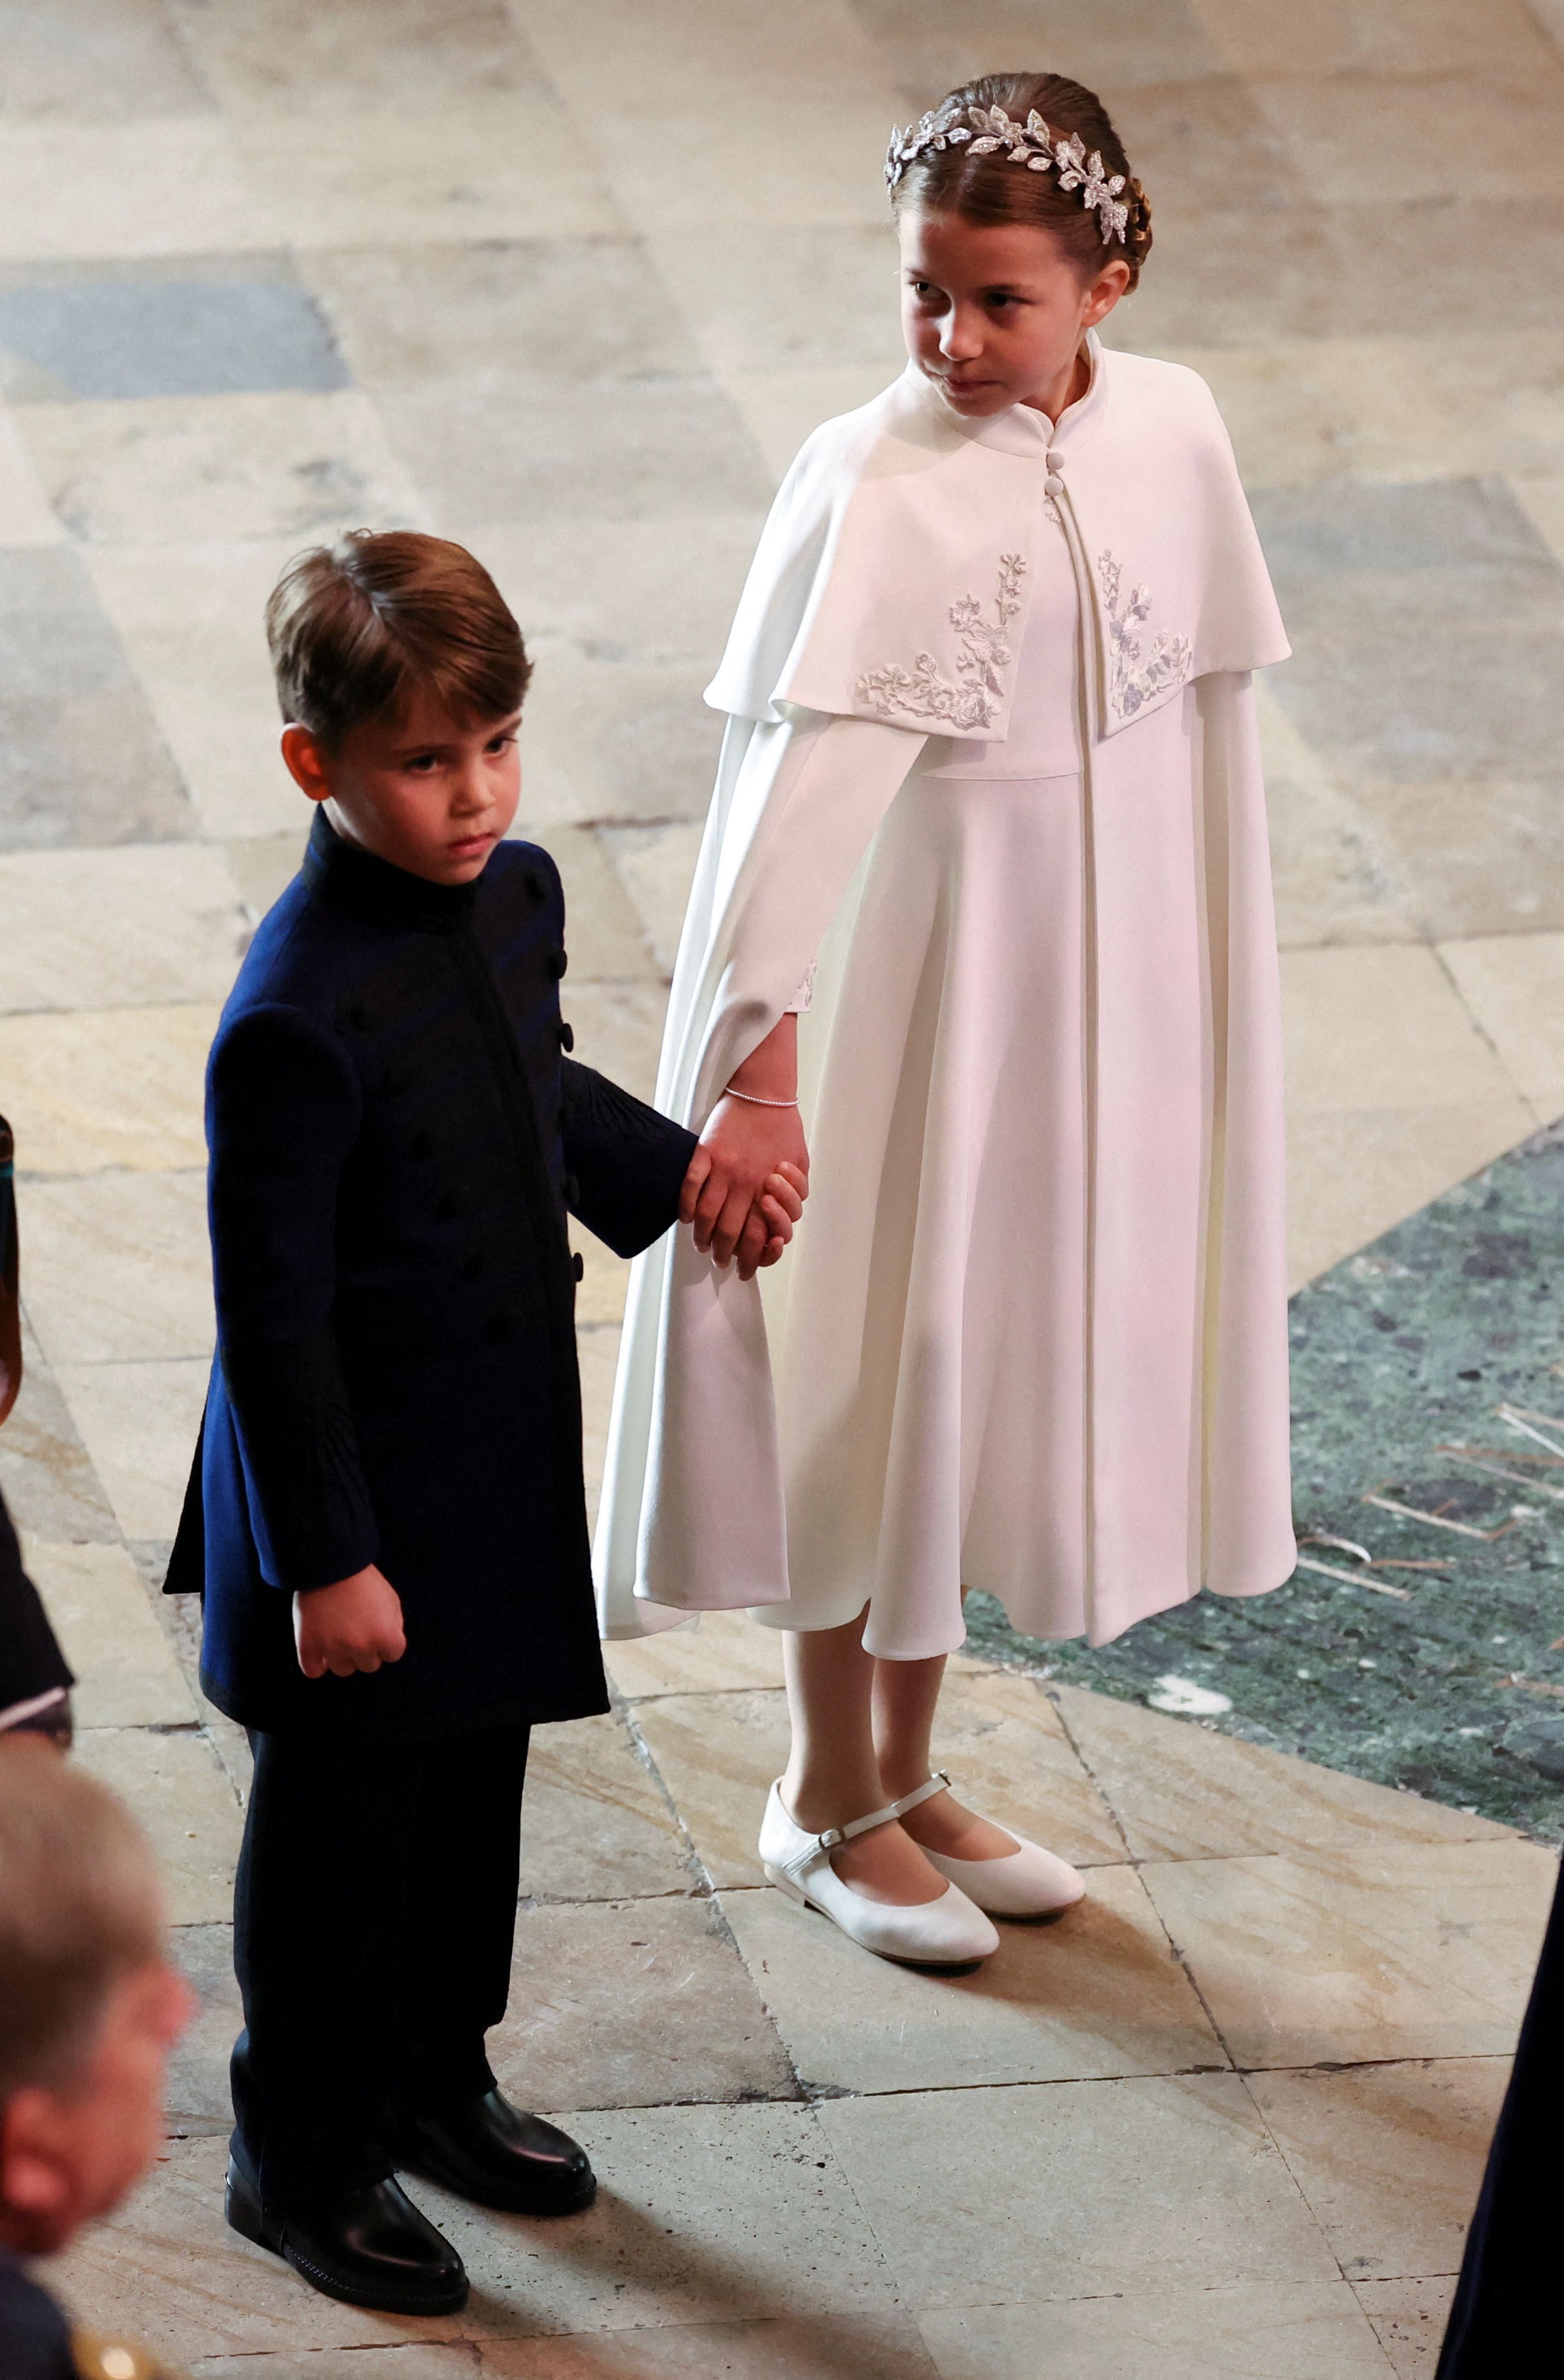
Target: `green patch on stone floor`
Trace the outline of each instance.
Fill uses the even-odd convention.
[[[1557,1839],[1564,1829],[1564,1123],[1557,1124],[1448,1193],[1301,1292],[1291,1306],[1295,1517],[1305,1567],[1274,1593],[1241,1600],[1205,1595],[1094,1651],[1081,1641],[1048,1645],[1015,1633],[991,1598],[973,1596],[968,1611],[971,1648],[1100,1692],[1194,1714],[1197,1723]]]

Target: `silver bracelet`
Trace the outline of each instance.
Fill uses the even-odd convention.
[[[776,1108],[796,1108],[799,1104],[797,1098],[780,1100],[765,1099],[738,1089],[730,1083],[727,1087],[724,1095],[736,1097],[746,1102]]]

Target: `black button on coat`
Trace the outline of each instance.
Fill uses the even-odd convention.
[[[539,848],[502,844],[471,887],[433,887],[344,843],[318,814],[301,872],[260,927],[221,1020],[208,1068],[209,1196],[218,1342],[202,1440],[166,1585],[205,1590],[202,1682],[212,1701],[244,1725],[272,1731],[422,1736],[583,1716],[607,1708],[592,1597],[567,1206],[622,1256],[640,1252],[673,1223],[693,1136],[561,1052],[562,892],[554,862]],[[403,1600],[408,1652],[374,1674],[306,1681],[296,1664],[290,1595],[344,1578],[373,1561]]]

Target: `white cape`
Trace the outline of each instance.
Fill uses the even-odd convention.
[[[954,420],[911,371],[872,405],[814,433],[776,499],[709,700],[730,714],[718,782],[690,901],[670,1002],[657,1103],[700,1129],[737,1063],[770,1031],[813,958],[926,735],[1002,751],[1040,540],[1065,527],[1079,590],[1084,758],[1099,841],[1120,834],[1123,880],[1134,878],[1135,795],[1155,715],[1179,703],[1199,791],[1206,1036],[1197,1336],[1182,1360],[1199,1374],[1202,1444],[1187,1590],[1259,1591],[1290,1569],[1276,970],[1263,806],[1246,674],[1288,650],[1226,435],[1204,384],[1180,369],[1094,348],[1098,400],[1057,427],[1021,408],[981,425]],[[678,1232],[638,1260],[630,1286],[596,1548],[603,1633],[641,1634],[705,1609],[788,1605],[791,1592],[776,1403],[760,1286],[717,1273]],[[1121,1195],[1145,1065],[1114,1058],[1113,935],[1136,931],[1133,904],[1098,917],[1101,1050],[1094,1091],[1094,1330],[1105,1370],[1133,1343],[1134,1305],[1155,1257],[1155,1184]],[[1091,1607],[1084,1623],[1099,1643],[1170,1597],[1155,1588],[1143,1601],[1111,1550],[1104,1569],[1120,1583]],[[1092,1435],[1101,1487],[1133,1465],[1134,1427],[1102,1413]],[[1098,1494],[1099,1531],[1113,1535],[1113,1494]],[[828,734],[832,768],[808,765]]]

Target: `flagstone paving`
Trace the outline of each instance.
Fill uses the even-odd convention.
[[[211,1346],[200,1200],[202,1055],[250,931],[293,870],[306,821],[277,760],[259,607],[291,550],[355,524],[428,526],[474,545],[515,603],[534,652],[523,815],[561,860],[573,919],[569,1008],[581,1051],[646,1089],[718,733],[700,703],[770,490],[815,421],[871,397],[900,364],[879,161],[888,127],[984,67],[1056,64],[1101,88],[1155,198],[1157,254],[1111,336],[1196,365],[1225,406],[1298,650],[1262,690],[1289,1038],[1294,1284],[1303,1289],[1306,1519],[1334,1518],[1310,1449],[1338,1440],[1379,1477],[1408,1465],[1416,1359],[1382,1328],[1438,1276],[1444,1327],[1497,1331],[1504,1281],[1449,1257],[1450,1223],[1509,1232],[1448,1196],[1564,1111],[1564,432],[1558,306],[1564,238],[1564,14],[1554,0],[70,0],[0,7],[0,1104],[18,1129],[29,1372],[0,1472],[80,1682],[80,1757],[134,1803],[157,1842],[201,2014],[175,2065],[166,2150],[148,2185],[68,2258],[62,2286],[94,2323],[140,2332],[189,2374],[262,2380],[1033,2380],[1428,2378],[1552,1879],[1535,1828],[1557,1820],[1554,1706],[1483,1673],[1478,1751],[1373,1767],[1403,1605],[1361,1596],[1375,1645],[1324,1577],[1263,1605],[1271,1671],[1307,1670],[1245,1739],[1147,1708],[1153,1639],[1138,1631],[1111,1673],[956,1664],[938,1751],[998,1816],[1057,1842],[1088,1873],[1087,1902],[1054,1925],[1012,1929],[982,1973],[946,1981],[878,1967],[764,1888],[752,1837],[784,1732],[776,1636],[733,1617],[610,1654],[612,1717],[538,1732],[511,2010],[495,2047],[507,2087],[580,2131],[605,2179],[593,2213],[558,2228],[481,2216],[427,2192],[475,2276],[465,2314],[408,2325],[327,2303],[221,2225],[232,1881],[249,1755],[195,1684],[192,1611],[154,1593],[177,1512]],[[599,1474],[626,1268],[589,1245],[580,1310],[590,1473]],[[1417,1626],[1448,1650],[1470,1605],[1419,1572]],[[1514,1666],[1550,1681],[1549,1580],[1539,1583]],[[1426,1527],[1377,1512],[1375,1544],[1418,1556]],[[1527,1309],[1525,1363],[1548,1358],[1552,1288]],[[1472,1784],[1479,1757],[1531,1784],[1502,1804]],[[1361,1404],[1372,1354],[1395,1375]]]

